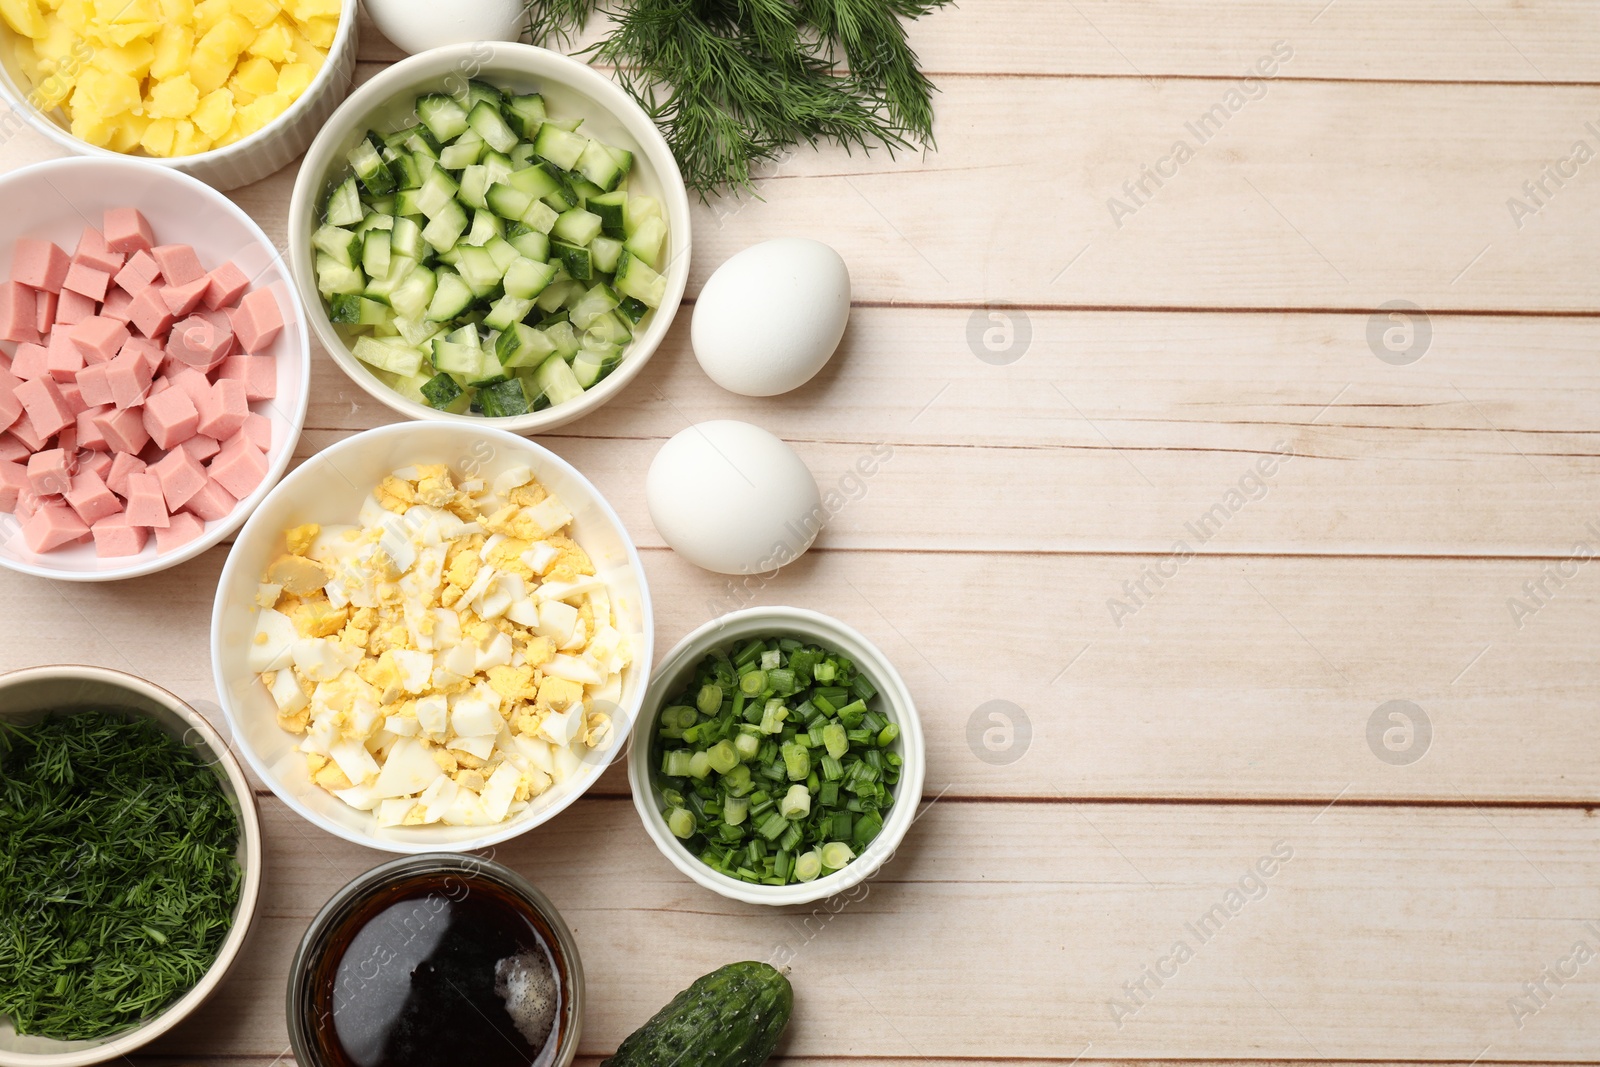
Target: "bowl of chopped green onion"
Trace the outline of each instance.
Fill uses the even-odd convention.
[[[256,908],[262,868],[261,832],[252,789],[228,747],[202,716],[169,692],[126,673],[90,666],[42,666],[0,676],[0,880],[0,1067],[78,1067],[126,1056],[176,1026],[212,994],[242,949]]]
[[[629,753],[629,776],[634,802],[647,831],[665,856],[697,883],[734,900],[771,905],[803,904],[845,891],[872,876],[895,852],[915,818],[924,778],[924,741],[915,705],[904,682],[885,656],[859,632],[832,617],[790,606],[739,610],[701,625],[669,652],[653,677]]]

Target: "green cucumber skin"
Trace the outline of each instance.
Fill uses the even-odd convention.
[[[793,1012],[793,988],[785,976],[766,963],[748,961],[727,965],[696,980],[623,1042],[615,1054],[601,1063],[600,1067],[689,1067],[760,1067],[772,1054]]]

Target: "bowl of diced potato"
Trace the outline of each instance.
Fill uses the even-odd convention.
[[[175,168],[225,191],[264,178],[297,159],[348,92],[356,61],[358,0],[0,0],[0,94],[11,110],[0,118],[0,140],[8,139],[26,125],[62,147],[86,155],[134,156]]]

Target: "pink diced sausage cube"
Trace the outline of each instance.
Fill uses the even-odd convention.
[[[241,380],[245,385],[247,399],[252,402],[273,399],[276,395],[276,366],[273,357],[244,354],[235,354],[226,358],[220,366],[219,378]]]
[[[252,353],[259,353],[276,338],[284,324],[281,311],[276,299],[270,290],[263,288],[249,293],[241,300],[237,310],[233,316],[234,332],[243,350]]]
[[[112,457],[110,453],[102,451],[89,452],[80,450],[79,457],[79,471],[92,471],[104,481],[109,475],[112,462]]]
[[[104,299],[110,282],[110,272],[93,267],[79,260],[75,260],[69,270],[63,286],[63,290],[78,293],[97,302]]]
[[[113,450],[106,439],[103,430],[95,420],[115,409],[108,403],[89,407],[76,415],[76,428],[80,447],[100,453],[107,453]]]
[[[188,394],[176,387],[152,394],[146,400],[143,410],[144,423],[152,441],[160,448],[170,449],[195,434],[199,420],[199,413]]]
[[[162,294],[169,311],[176,317],[187,316],[199,307],[209,287],[209,276],[203,276],[193,281],[180,285],[171,285],[164,289]]]
[[[35,295],[36,299],[36,310],[35,327],[41,337],[50,332],[56,321],[56,317],[59,304],[59,293],[42,290],[38,290]]]
[[[204,467],[183,449],[177,447],[148,468],[149,474],[159,478],[165,502],[169,512],[175,512],[184,507],[207,482],[208,476]]]
[[[111,361],[132,335],[124,324],[113,319],[95,316],[73,326],[68,333],[72,341],[83,353],[86,361],[99,363]]]
[[[233,334],[198,316],[191,316],[174,326],[168,338],[166,349],[169,358],[208,372],[230,353],[234,339]]]
[[[0,430],[5,430],[15,423],[22,413],[22,406],[15,394],[17,388],[22,384],[20,380],[7,371],[0,371]]]
[[[90,406],[82,398],[80,389],[75,380],[58,382],[58,387],[66,404],[74,419]]]
[[[28,461],[27,468],[30,489],[39,496],[48,496],[62,494],[70,487],[71,476],[67,466],[67,454],[60,447],[35,453]]]
[[[200,420],[197,429],[199,433],[221,440],[233,437],[242,429],[250,412],[244,383],[229,379],[221,379],[211,386],[206,397],[199,406]]]
[[[64,546],[82,541],[89,536],[89,528],[66,504],[42,504],[22,525],[23,536],[30,549],[36,553],[45,553]]]
[[[166,358],[163,346],[158,342],[144,337],[133,337],[123,347],[119,354],[125,354],[131,352],[145,364],[153,377]]]
[[[272,424],[270,419],[263,415],[252,413],[246,420],[244,428],[241,432],[244,436],[248,440],[264,453],[270,452],[272,441]]]
[[[18,520],[25,523],[37,512],[44,500],[28,489],[19,493],[14,514]]]
[[[73,380],[86,364],[82,350],[72,341],[69,329],[60,329],[53,333],[48,341],[46,361],[46,374],[58,383]]]
[[[16,377],[23,380],[30,380],[48,375],[48,350],[40,345],[24,343],[18,345],[15,357],[12,362],[11,373]]]
[[[146,472],[146,464],[136,456],[118,451],[114,456],[109,472],[104,476],[108,486],[112,491],[125,498],[129,496],[130,487],[128,481],[130,475]]]
[[[16,462],[25,465],[32,453],[31,449],[16,437],[14,433],[0,433],[0,461]],[[19,418],[18,424],[26,419],[25,414]]]
[[[154,528],[166,528],[170,522],[169,509],[166,502],[161,480],[156,474],[136,472],[127,475],[127,505],[125,513],[130,523],[138,526]]]
[[[0,511],[15,511],[20,492],[32,489],[26,466],[20,463],[0,460]]]
[[[104,235],[97,229],[92,226],[86,226],[82,233],[75,249],[74,255],[87,251],[107,251]]]
[[[73,257],[73,264],[80,264],[113,276],[123,267],[126,257],[121,253],[106,249],[80,249]]]
[[[240,268],[232,261],[227,261],[215,269],[207,276],[209,283],[205,296],[205,305],[208,309],[215,310],[234,305],[250,284],[250,280]]]
[[[112,404],[114,397],[108,376],[111,365],[107,363],[89,364],[79,372],[76,379],[83,400],[92,407]]]
[[[128,309],[131,323],[147,338],[162,338],[172,326],[174,318],[168,309],[159,286],[148,286],[135,296]]]
[[[37,343],[42,339],[37,324],[38,302],[34,291],[19,282],[11,281],[0,284],[0,340]]]
[[[70,487],[66,494],[67,502],[84,522],[91,526],[100,519],[122,511],[122,504],[106,485],[101,477],[91,471],[81,469],[72,479]]]
[[[133,454],[141,452],[149,441],[149,432],[144,428],[143,410],[140,406],[114,410],[96,420],[106,440],[115,452]]]
[[[148,393],[152,378],[151,371],[142,354],[136,351],[123,351],[106,366],[106,381],[111,394],[111,402],[118,408],[132,408],[142,403]]]
[[[76,413],[74,413],[69,423],[60,430],[55,438],[55,446],[65,451],[68,457],[69,472],[75,470],[78,447],[76,425]]]
[[[267,461],[264,454],[247,441],[236,440],[231,442],[211,462],[208,467],[211,477],[236,498],[245,498],[260,485],[267,473]]]
[[[99,315],[127,326],[131,319],[131,309],[133,297],[119,288],[112,288],[100,308]]]
[[[26,448],[29,455],[44,448],[51,435],[40,432],[35,426],[24,405],[24,412],[11,427],[9,432],[19,440]]]
[[[164,377],[174,386],[180,388],[187,394],[198,410],[202,410],[202,404],[209,396],[212,386],[205,374],[183,363],[167,367]]]
[[[96,314],[98,309],[97,299],[64,288],[59,297],[56,314],[56,325],[70,325],[78,323]]]
[[[154,283],[161,275],[159,265],[147,251],[134,252],[115,277],[116,284],[131,296],[135,296]]]
[[[204,532],[204,523],[196,517],[185,512],[172,515],[168,528],[156,528],[155,535],[158,552],[166,552],[197,539]]]
[[[153,231],[149,223],[139,211],[133,208],[124,207],[107,209],[104,215],[104,241],[109,250],[126,254],[132,254],[152,248],[154,241]]]
[[[131,523],[125,515],[117,514],[101,520],[90,527],[95,544],[97,556],[101,558],[117,558],[137,555],[143,551],[149,535],[145,528]]]
[[[196,460],[203,463],[217,454],[222,448],[221,442],[214,438],[199,433],[182,443],[179,447],[187,452]]]
[[[178,244],[157,246],[151,249],[151,254],[160,267],[163,278],[170,285],[181,286],[204,276],[205,272],[196,254],[191,246]]]
[[[15,394],[26,412],[34,430],[45,437],[53,435],[75,420],[55,382],[50,377],[42,377],[19,384]]]
[[[36,289],[59,293],[71,264],[71,257],[53,242],[32,238],[20,238],[15,245],[12,268],[12,277],[16,281]]]
[[[216,479],[207,481],[204,487],[188,502],[187,509],[198,517],[207,521],[212,521],[223,518],[233,510],[237,503],[235,496]]]

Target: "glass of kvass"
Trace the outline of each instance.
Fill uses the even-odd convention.
[[[584,982],[581,963],[569,929],[546,896],[502,864],[465,854],[435,853],[392,860],[358,877],[334,895],[314,918],[293,959],[287,999],[288,1027],[295,1060],[303,1067],[433,1067],[457,1061],[477,1067],[567,1067],[574,1061],[579,1041]]]

